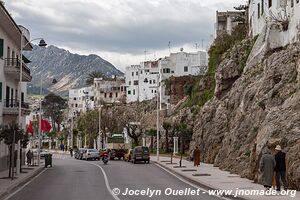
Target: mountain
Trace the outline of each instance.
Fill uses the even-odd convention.
[[[46,48],[42,48],[35,45],[32,51],[24,52],[24,55],[32,62],[27,65],[31,69],[31,73],[33,78],[29,86],[29,93],[31,92],[35,93],[40,86],[42,81],[43,88],[47,91],[52,91],[61,94],[67,94],[67,91],[72,88],[78,88],[84,86],[86,86],[85,82],[86,78],[90,73],[94,71],[98,71],[104,74],[105,76],[110,77],[113,75],[123,75],[123,73],[110,63],[98,56],[93,54],[89,55],[88,56],[70,53],[69,51],[57,47],[52,45]],[[52,84],[53,79],[57,80],[57,84]]]

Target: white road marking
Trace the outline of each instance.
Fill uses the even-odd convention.
[[[96,166],[101,170],[104,177],[105,182],[107,189],[113,197],[115,200],[120,200],[120,198],[113,193],[111,187],[110,187],[108,179],[106,174],[104,170],[101,166],[94,163],[92,163],[88,162],[88,163]]]
[[[196,184],[191,183],[175,174],[169,170],[167,169],[166,169],[158,164],[155,163],[156,166],[162,169],[175,177],[186,184],[187,184],[197,189],[199,189],[203,191],[208,195],[208,193],[209,195],[208,190],[205,189],[195,185]],[[225,200],[231,200],[231,199],[224,197],[215,195],[215,196]]]
[[[4,199],[4,200],[8,200],[9,199],[22,190],[28,185],[32,182],[44,172],[48,169],[43,169],[42,171],[29,181],[15,191]]]

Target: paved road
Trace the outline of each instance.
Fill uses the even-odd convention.
[[[189,189],[197,191],[196,189],[153,164],[133,164],[122,161],[110,161],[107,166],[98,161],[80,161],[64,157],[54,158],[53,162],[55,166],[47,170],[10,198],[8,200],[58,200],[62,199],[67,200],[94,200],[98,199],[105,200],[132,200],[149,199],[154,200],[158,199],[175,200],[195,199],[200,200],[219,200],[219,198],[203,194],[201,190],[198,195],[168,196],[164,193],[174,191]],[[107,186],[111,188],[118,188],[121,194],[114,198],[107,188]],[[132,192],[138,190],[146,190],[144,195],[130,195],[126,193],[127,188]],[[98,165],[102,167],[108,180],[108,186],[106,183],[101,169]],[[150,199],[151,192],[147,192],[147,188],[154,192]]]

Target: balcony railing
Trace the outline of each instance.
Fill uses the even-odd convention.
[[[19,76],[21,63],[21,60],[16,58],[6,58],[4,67],[5,73],[13,75],[15,79],[19,80]],[[22,66],[22,70],[23,74],[22,81],[28,81],[30,82],[32,78],[31,76],[31,72],[29,68],[28,68],[24,62],[23,62]]]
[[[3,104],[3,114],[13,115],[17,115],[19,112],[19,100],[15,99],[4,99]],[[30,111],[29,103],[23,102],[22,100],[21,105],[22,116],[23,115],[27,115],[31,112]]]

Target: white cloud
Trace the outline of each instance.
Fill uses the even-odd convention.
[[[187,50],[191,50],[194,42],[201,42],[202,38],[206,43],[210,40],[210,36],[213,32],[216,9],[225,10],[231,10],[234,5],[238,5],[245,2],[245,0],[46,0],[10,0],[6,2],[6,6],[18,23],[25,25],[31,31],[32,37],[44,37],[48,43],[67,48],[71,51],[85,54],[96,53],[114,64],[123,70],[126,65],[135,64],[144,59],[144,50],[147,49],[152,55],[156,52],[157,57],[166,56],[168,53],[168,41],[171,41],[175,51],[184,46]]]

